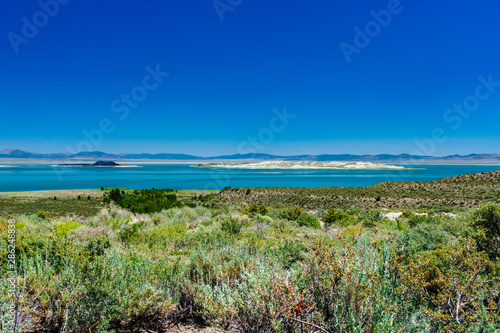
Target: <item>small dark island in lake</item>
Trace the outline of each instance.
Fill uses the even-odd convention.
[[[121,165],[115,162],[111,161],[98,161],[92,164],[88,163],[80,164],[60,164],[57,166],[75,166],[94,167],[114,167],[121,166]]]

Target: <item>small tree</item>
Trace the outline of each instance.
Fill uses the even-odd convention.
[[[122,199],[122,195],[119,189],[112,189],[110,193],[109,198],[116,203],[120,203]]]

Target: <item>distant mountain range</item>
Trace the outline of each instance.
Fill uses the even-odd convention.
[[[144,153],[136,154],[114,154],[97,151],[87,152],[81,152],[76,154],[62,153],[47,154],[33,153],[17,149],[7,149],[0,152],[0,158],[35,159],[82,160],[178,160],[188,161],[191,160],[195,161],[212,160],[274,160],[297,161],[364,161],[371,162],[402,163],[406,161],[439,162],[466,162],[489,163],[500,162],[500,154],[484,154],[452,155],[440,157],[430,156],[422,156],[406,154],[393,155],[389,154],[367,155],[337,154],[305,155],[281,156],[261,153],[253,154],[239,154],[204,157],[192,155],[163,153],[155,154]]]

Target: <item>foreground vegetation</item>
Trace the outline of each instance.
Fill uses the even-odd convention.
[[[400,215],[386,209],[400,207],[326,206],[322,201],[314,207],[291,204],[286,198],[280,203],[257,202],[250,193],[248,201],[236,200],[227,206],[227,193],[235,190],[227,189],[218,196],[198,192],[182,193],[167,190],[135,191],[123,190],[103,190],[104,209],[90,217],[61,216],[56,218],[44,213],[16,216],[16,261],[20,291],[17,326],[26,332],[137,332],[144,330],[163,332],[185,320],[197,320],[220,330],[247,332],[492,332],[500,329],[500,261],[500,209],[497,198],[478,200],[472,208],[450,208],[452,215],[437,209],[402,209]],[[5,272],[7,268],[8,216],[1,220],[0,264]],[[8,284],[4,275],[0,290],[0,317],[5,324]]]

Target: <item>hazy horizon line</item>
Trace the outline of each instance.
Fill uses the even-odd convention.
[[[209,155],[199,155],[195,153],[161,151],[162,152],[148,152],[144,151],[138,152],[113,152],[101,150],[81,151],[75,153],[63,152],[48,152],[44,153],[16,148],[7,148],[0,150],[0,153],[7,151],[14,151],[18,150],[27,153],[45,155],[63,154],[68,155],[77,155],[83,153],[100,153],[112,155],[116,155],[147,154],[154,155],[161,154],[184,155],[188,155],[196,157],[208,158],[213,157],[239,155],[270,155],[280,157],[309,156],[334,155],[345,155],[364,156],[368,155],[372,156],[383,155],[392,155],[396,156],[403,155],[427,157],[442,157],[457,156],[480,155],[500,155],[500,153],[491,152],[487,153],[479,153],[475,152],[469,153],[456,153],[441,155],[436,155],[414,154],[405,152],[399,153],[329,153],[325,152],[319,153],[297,153],[291,154],[258,152],[252,153],[241,153],[237,152],[233,153],[224,153]]]

